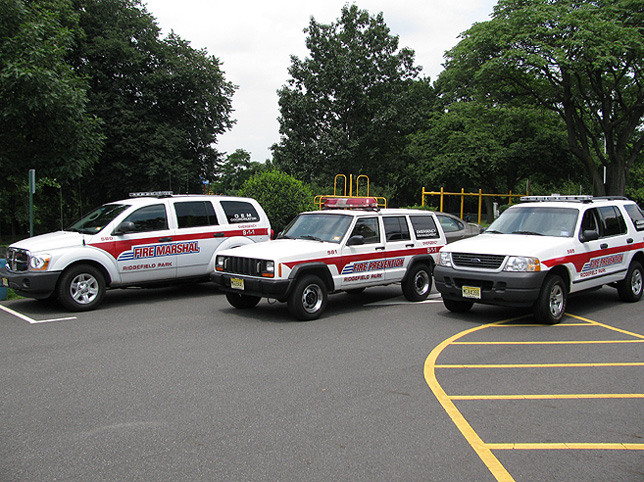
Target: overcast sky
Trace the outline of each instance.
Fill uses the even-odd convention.
[[[330,24],[340,17],[342,7],[349,2],[343,0],[142,0],[150,14],[156,18],[164,37],[172,30],[196,49],[205,49],[220,60],[226,79],[238,86],[233,99],[233,118],[237,121],[233,128],[218,139],[217,150],[230,154],[240,147],[250,152],[253,160],[261,162],[271,158],[270,146],[279,141],[278,104],[277,90],[287,82],[291,54],[303,59],[310,54],[305,46],[306,35],[303,31],[309,24],[312,15],[318,23]],[[423,67],[422,75],[431,77],[433,82],[442,70],[443,53],[458,43],[458,36],[474,23],[488,20],[497,0],[361,0],[355,4],[373,15],[381,12],[392,34],[399,36],[399,47],[408,47],[415,51],[416,64]]]

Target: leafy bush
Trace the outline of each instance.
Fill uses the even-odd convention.
[[[260,172],[245,182],[240,190],[239,195],[256,199],[265,210],[271,222],[272,227],[275,232],[279,232],[300,212],[313,209],[313,195],[310,187],[284,172],[275,170],[264,172]]]

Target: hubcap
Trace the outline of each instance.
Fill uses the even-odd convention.
[[[631,287],[633,295],[637,295],[641,292],[642,288],[642,272],[639,270],[635,270],[632,277],[631,282]]]
[[[317,312],[320,308],[322,304],[322,290],[318,285],[312,284],[306,287],[303,291],[302,296],[302,305],[305,311],[309,313],[313,313]]]
[[[564,296],[562,288],[558,285],[555,285],[552,289],[550,295],[550,300],[549,305],[551,314],[556,318],[562,313],[563,308]]]
[[[97,280],[89,274],[83,273],[75,277],[70,284],[70,293],[72,297],[78,304],[85,305],[91,303],[97,296],[99,292],[99,285]]]
[[[415,280],[415,285],[416,291],[418,295],[422,295],[428,290],[430,281],[427,272],[423,271],[419,271],[416,275]]]

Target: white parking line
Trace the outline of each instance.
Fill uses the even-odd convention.
[[[31,324],[36,324],[53,322],[62,321],[73,320],[78,318],[76,317],[69,317],[50,319],[40,320],[36,320],[29,317],[13,310],[0,304],[0,309],[27,322]]]

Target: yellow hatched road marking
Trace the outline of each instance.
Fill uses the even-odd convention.
[[[492,452],[494,450],[644,450],[644,444],[610,443],[485,443],[457,408],[453,401],[474,400],[534,400],[557,399],[565,400],[588,399],[643,399],[644,394],[545,394],[523,395],[470,395],[448,396],[439,383],[436,377],[436,368],[520,368],[599,367],[635,367],[644,366],[644,362],[590,363],[509,364],[454,364],[436,365],[437,358],[449,345],[537,345],[550,344],[554,345],[581,344],[640,343],[640,340],[559,341],[527,342],[458,342],[457,340],[482,329],[535,326],[544,325],[511,324],[528,316],[516,318],[484,325],[468,329],[445,340],[433,349],[425,361],[424,374],[426,382],[449,416],[494,477],[500,482],[514,482],[513,478]],[[566,314],[585,323],[561,323],[552,327],[577,326],[597,326],[644,340],[644,335],[634,333],[581,317]]]

